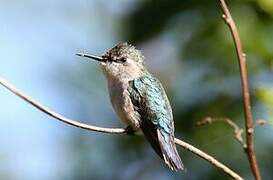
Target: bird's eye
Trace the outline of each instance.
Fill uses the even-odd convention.
[[[124,61],[125,63],[127,59],[124,57],[120,58],[119,61],[123,63]]]

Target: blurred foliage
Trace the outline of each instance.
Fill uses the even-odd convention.
[[[239,81],[238,63],[236,57],[234,45],[229,30],[221,18],[221,13],[217,1],[207,0],[208,1],[198,0],[170,0],[172,1],[160,0],[156,1],[150,0],[141,2],[137,8],[124,18],[124,23],[127,30],[123,38],[134,44],[144,44],[163,35],[169,36],[176,47],[183,65],[193,62],[201,68],[207,65],[213,70],[195,82],[200,85],[191,93],[199,93],[203,95],[201,98],[191,99],[190,104],[186,104],[182,100],[174,100],[174,115],[176,122],[176,134],[181,137],[195,144],[224,162],[228,162],[229,165],[238,172],[246,177],[251,177],[248,165],[240,146],[233,138],[233,131],[225,125],[212,125],[206,128],[196,127],[196,122],[208,115],[218,117],[230,117],[243,128],[243,115],[241,91]],[[241,0],[239,1],[229,1],[228,3],[239,30],[244,49],[247,55],[248,66],[251,84],[255,84],[255,78],[262,74],[266,74],[265,78],[258,81],[267,81],[272,75],[273,53],[273,7],[272,0]],[[254,99],[254,108],[258,102],[268,107],[273,107],[272,102],[272,89],[253,85],[251,88],[258,89],[256,94],[251,94]],[[206,172],[202,172],[208,176],[202,179],[213,179],[224,178],[210,166]],[[173,94],[171,96],[177,97],[181,96],[181,88],[192,86],[192,84],[184,84],[180,82],[181,86],[172,85],[175,89],[170,88]],[[260,164],[264,163],[262,158],[269,158],[273,160],[269,152],[261,157],[258,151],[268,145],[266,143],[256,146],[257,154]],[[273,177],[273,173],[262,168],[262,174],[266,177]],[[191,163],[190,157],[185,158],[182,152],[182,159],[184,159],[186,167]],[[268,116],[261,115],[269,120],[269,115],[272,115],[272,108],[269,108]],[[259,137],[259,133],[257,130],[257,137],[256,141],[262,141],[262,136]],[[254,109],[255,117],[260,116],[259,112]],[[176,84],[178,80],[182,80],[179,75],[173,83]],[[193,165],[196,169],[205,168],[201,164],[198,168]],[[185,70],[181,67],[182,75]],[[220,90],[219,86],[225,86]],[[187,69],[188,73],[192,69]],[[272,81],[267,83],[272,85]],[[230,90],[235,90],[235,92],[230,92]],[[272,144],[269,145],[272,149]]]
[[[263,104],[264,104],[264,105],[266,109],[266,111],[269,115],[268,120],[271,125],[273,125],[273,89],[272,87],[268,87],[260,86],[260,87],[256,89],[256,96],[259,101]]]
[[[273,89],[269,87],[259,87],[256,92],[256,96],[269,107],[273,107]]]
[[[233,41],[227,27],[222,19],[218,1],[214,0],[143,0],[132,3],[131,7],[125,6],[121,8],[123,12],[115,14],[103,8],[103,2],[108,5],[114,1],[99,1],[98,6],[94,7],[86,1],[87,11],[79,12],[98,20],[92,22],[99,21],[99,28],[91,26],[89,36],[97,36],[92,33],[109,27],[109,23],[117,29],[117,36],[110,40],[122,39],[142,49],[152,72],[158,76],[165,88],[172,104],[176,128],[176,136],[192,144],[210,154],[247,179],[252,179],[247,159],[241,147],[234,138],[232,129],[225,124],[217,123],[202,127],[197,127],[196,122],[206,117],[229,117],[241,127],[244,127],[241,87],[237,60]],[[186,170],[182,172],[172,173],[156,155],[144,137],[111,136],[74,130],[63,150],[69,162],[65,163],[64,167],[59,167],[64,179],[139,179],[156,179],[160,180],[171,179],[186,179],[190,180],[201,179],[229,179],[225,174],[203,160],[179,147],[179,151]],[[254,119],[265,119],[272,122],[255,129],[255,148],[262,175],[266,179],[273,179],[273,158],[272,154],[273,148],[273,108],[273,4],[273,0],[239,0],[235,1],[227,1],[233,16],[237,24],[247,59],[253,106]],[[67,64],[57,67],[58,78],[53,75],[57,85],[62,86],[62,90],[69,94],[71,104],[79,104],[71,109],[71,113],[76,115],[78,119],[86,119],[90,116],[95,120],[87,123],[97,124],[101,126],[120,126],[117,117],[109,112],[110,104],[107,100],[106,84],[97,66],[86,65],[69,67]],[[84,18],[79,24],[89,28],[88,24]],[[82,35],[79,41],[86,40],[87,33]],[[69,15],[68,22],[72,19],[66,8],[64,14]],[[101,42],[95,40],[96,46],[103,46]],[[5,174],[0,174],[0,179],[10,176]],[[159,61],[162,56],[165,64],[161,65]],[[69,53],[65,51],[65,58],[72,53],[69,49]],[[60,47],[53,46],[59,54]],[[108,110],[102,102],[107,101]],[[94,16],[98,10],[99,17]],[[154,70],[159,66],[159,71]],[[72,13],[77,13],[77,9]]]
[[[235,121],[239,126],[244,127],[241,91],[238,67],[234,45],[229,30],[221,18],[221,13],[217,1],[209,0],[156,0],[142,0],[132,10],[121,17],[122,31],[119,38],[138,46],[151,43],[154,47],[158,45],[156,39],[167,36],[176,50],[180,63],[177,64],[181,72],[173,74],[174,80],[166,88],[173,104],[174,116],[176,123],[176,135],[204,150],[229,166],[247,179],[251,179],[251,175],[247,160],[240,146],[233,137],[233,129],[224,124],[214,124],[204,127],[197,127],[196,122],[207,116],[218,117],[228,117]],[[237,0],[228,3],[239,30],[241,38],[247,57],[253,100],[254,117],[261,116],[268,119],[272,112],[273,90],[268,86],[260,86],[258,82],[264,82],[272,85],[272,80],[273,54],[273,0]],[[181,155],[186,167],[186,171],[173,174],[161,163],[156,158],[146,141],[138,137],[129,137],[115,142],[115,156],[125,159],[129,158],[132,161],[124,161],[123,170],[116,173],[112,176],[127,179],[149,179],[153,178],[164,179],[228,179],[224,174],[207,163],[182,150]],[[262,174],[267,179],[273,179],[273,174],[269,167],[273,166],[272,148],[273,144],[269,144],[263,139],[262,128],[255,130],[256,151]],[[95,178],[105,178],[110,176],[94,176],[91,172],[90,177]],[[267,112],[261,111],[265,106],[271,108]],[[154,157],[147,162],[143,160],[150,156]],[[165,53],[161,51],[154,54]],[[132,153],[139,154],[134,157]],[[140,159],[141,163],[135,165]],[[147,153],[145,149],[150,149]],[[79,168],[77,172],[81,174]]]
[[[121,25],[118,39],[122,39],[140,47],[149,47],[153,53],[150,57],[158,57],[166,54],[164,50],[156,51],[160,43],[174,49],[175,57],[167,53],[166,58],[176,57],[175,66],[179,71],[170,68],[161,70],[166,70],[172,78],[167,78],[162,74],[158,74],[170,98],[173,109],[176,128],[176,136],[198,147],[222,162],[247,179],[252,179],[248,163],[241,147],[233,137],[233,129],[225,124],[217,123],[202,127],[197,127],[196,122],[206,117],[228,117],[244,128],[241,89],[238,65],[233,42],[229,30],[222,19],[218,2],[214,0],[141,0],[115,20],[115,24]],[[183,172],[173,173],[158,158],[144,137],[108,136],[89,134],[81,132],[73,133],[65,149],[71,156],[69,163],[71,168],[65,171],[63,179],[155,179],[163,180],[168,179],[229,179],[225,174],[203,160],[188,152],[179,148],[180,154],[186,168]],[[273,145],[272,121],[273,103],[273,72],[273,0],[240,0],[236,1],[227,1],[238,27],[245,52],[247,56],[247,62],[249,71],[254,117],[271,120],[271,124],[255,129],[255,149],[262,174],[265,179],[273,179],[273,159],[272,155]],[[101,101],[106,101],[106,90],[101,91],[102,77],[97,77],[97,67],[91,68],[85,66],[79,71],[81,78],[77,79],[64,67],[63,73],[65,77],[56,81],[63,83],[67,78],[72,81],[61,84],[68,89],[68,83],[75,92],[81,91],[82,95],[76,99],[82,106],[76,107],[75,113],[93,115],[91,113],[106,114],[107,120],[103,121],[98,120],[101,126],[111,126],[111,121],[116,126],[120,126],[115,116],[111,117],[103,108],[100,113]],[[97,102],[97,107],[93,107],[88,114],[89,107],[87,101],[92,98]],[[102,19],[113,15],[104,10]],[[154,66],[159,62],[154,61]],[[151,61],[147,59],[147,65]],[[77,119],[83,119],[82,115]]]

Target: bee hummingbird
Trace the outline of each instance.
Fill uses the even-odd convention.
[[[144,57],[139,50],[138,50],[133,46],[126,43],[119,43],[114,47],[107,51],[104,55],[100,56],[79,53],[75,55],[93,59],[98,61],[107,79],[109,92],[112,105],[115,111],[120,118],[127,126],[127,132],[142,132],[158,155],[162,158],[169,168],[175,171],[183,169],[183,165],[176,148],[174,141],[174,124],[171,106],[164,90],[160,82],[145,68]]]

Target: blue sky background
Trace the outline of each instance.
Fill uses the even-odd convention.
[[[100,55],[124,38],[122,19],[139,6],[141,1],[120,0],[116,1],[102,0],[58,0],[48,0],[44,1],[28,0],[18,1],[14,0],[6,1],[0,1],[0,76],[8,80],[24,92],[53,110],[68,117],[83,122],[106,127],[120,127],[121,125],[113,111],[109,100],[105,80],[99,66],[95,63],[90,63],[74,55],[78,52],[88,52]],[[159,179],[180,178],[178,174],[173,174],[161,164],[150,149],[139,148],[134,151],[135,146],[128,144],[130,137],[116,136],[111,136],[85,131],[71,127],[55,120],[42,113],[1,87],[0,96],[0,179],[27,180],[87,179],[91,176],[99,178],[114,178],[124,179],[140,177],[144,179],[155,178]],[[240,97],[240,82],[237,74],[220,79],[217,75],[219,69],[206,61],[180,61],[180,50],[176,42],[181,41],[182,48],[192,34],[204,21],[204,17],[194,11],[187,11],[178,15],[169,22],[161,34],[137,45],[145,55],[149,69],[160,79],[171,95],[170,99],[174,106],[174,111],[178,113],[184,113],[197,104],[210,102],[215,97],[222,94],[234,97]],[[197,129],[189,137],[185,131],[192,128],[185,125],[184,132],[178,132],[178,135],[225,160],[229,164],[239,161],[244,161],[240,147],[234,142],[232,133],[219,137],[215,127],[209,129]],[[271,109],[254,97],[254,117],[268,119],[271,125],[256,129],[255,134],[259,158],[269,160],[273,137]],[[182,174],[184,178],[198,179],[215,171],[211,165],[204,163],[183,150],[183,159],[188,170]],[[263,86],[272,88],[273,77],[272,70],[265,69],[251,77],[251,84],[253,89]],[[222,149],[209,148],[217,144],[220,148],[225,146],[226,139],[230,139],[232,147],[228,146],[226,151],[232,154],[232,158],[227,158],[228,154],[222,153]],[[259,57],[249,53],[250,61],[254,65],[259,64]],[[265,163],[262,167],[265,177],[272,177],[266,166],[271,163]],[[171,28],[180,21],[184,23],[183,32],[178,28]],[[130,149],[124,156],[120,150],[124,145]],[[240,172],[247,177],[251,177],[247,169]],[[200,143],[206,136],[212,140],[204,143]],[[152,166],[155,170],[149,173],[149,169],[144,168]],[[216,79],[202,80],[212,75]],[[268,44],[269,49],[273,47],[272,42]],[[236,119],[243,118],[241,113]],[[203,113],[202,117],[211,114]],[[242,164],[242,169],[248,166]],[[143,147],[141,143],[137,145]]]
[[[108,98],[103,96],[107,93],[105,88],[96,88],[97,84],[78,82],[75,86],[83,86],[77,88],[88,88],[90,99],[86,100],[81,94],[68,87],[70,78],[81,79],[88,79],[86,73],[82,72],[82,68],[90,68],[95,70],[93,79],[104,80],[96,64],[86,62],[75,56],[76,52],[88,51],[100,54],[113,45],[118,39],[115,33],[119,27],[114,22],[122,13],[126,13],[124,9],[134,3],[125,0],[108,3],[108,1],[56,1],[52,0],[42,1],[27,0],[23,1],[13,1],[2,1],[0,8],[0,35],[1,43],[0,47],[1,57],[1,63],[0,68],[1,76],[7,79],[19,88],[52,109],[74,119],[81,115],[87,122],[104,125],[98,119],[106,119],[108,115],[113,115]],[[70,137],[71,131],[82,131],[60,123],[35,109],[3,88],[0,88],[0,115],[1,123],[0,130],[1,134],[0,139],[0,177],[11,179],[56,179],[71,167],[69,162],[70,154],[65,151],[65,145]],[[99,86],[106,86],[102,82]],[[98,104],[97,94],[100,96]],[[88,114],[81,113],[88,110]],[[115,123],[109,122],[109,126]],[[81,110],[83,106],[85,110]],[[101,109],[105,110],[106,114]]]

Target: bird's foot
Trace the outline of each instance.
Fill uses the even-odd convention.
[[[128,126],[125,128],[126,132],[127,135],[131,135],[131,136],[135,135],[135,130],[131,127],[133,126],[128,125],[130,126]]]

